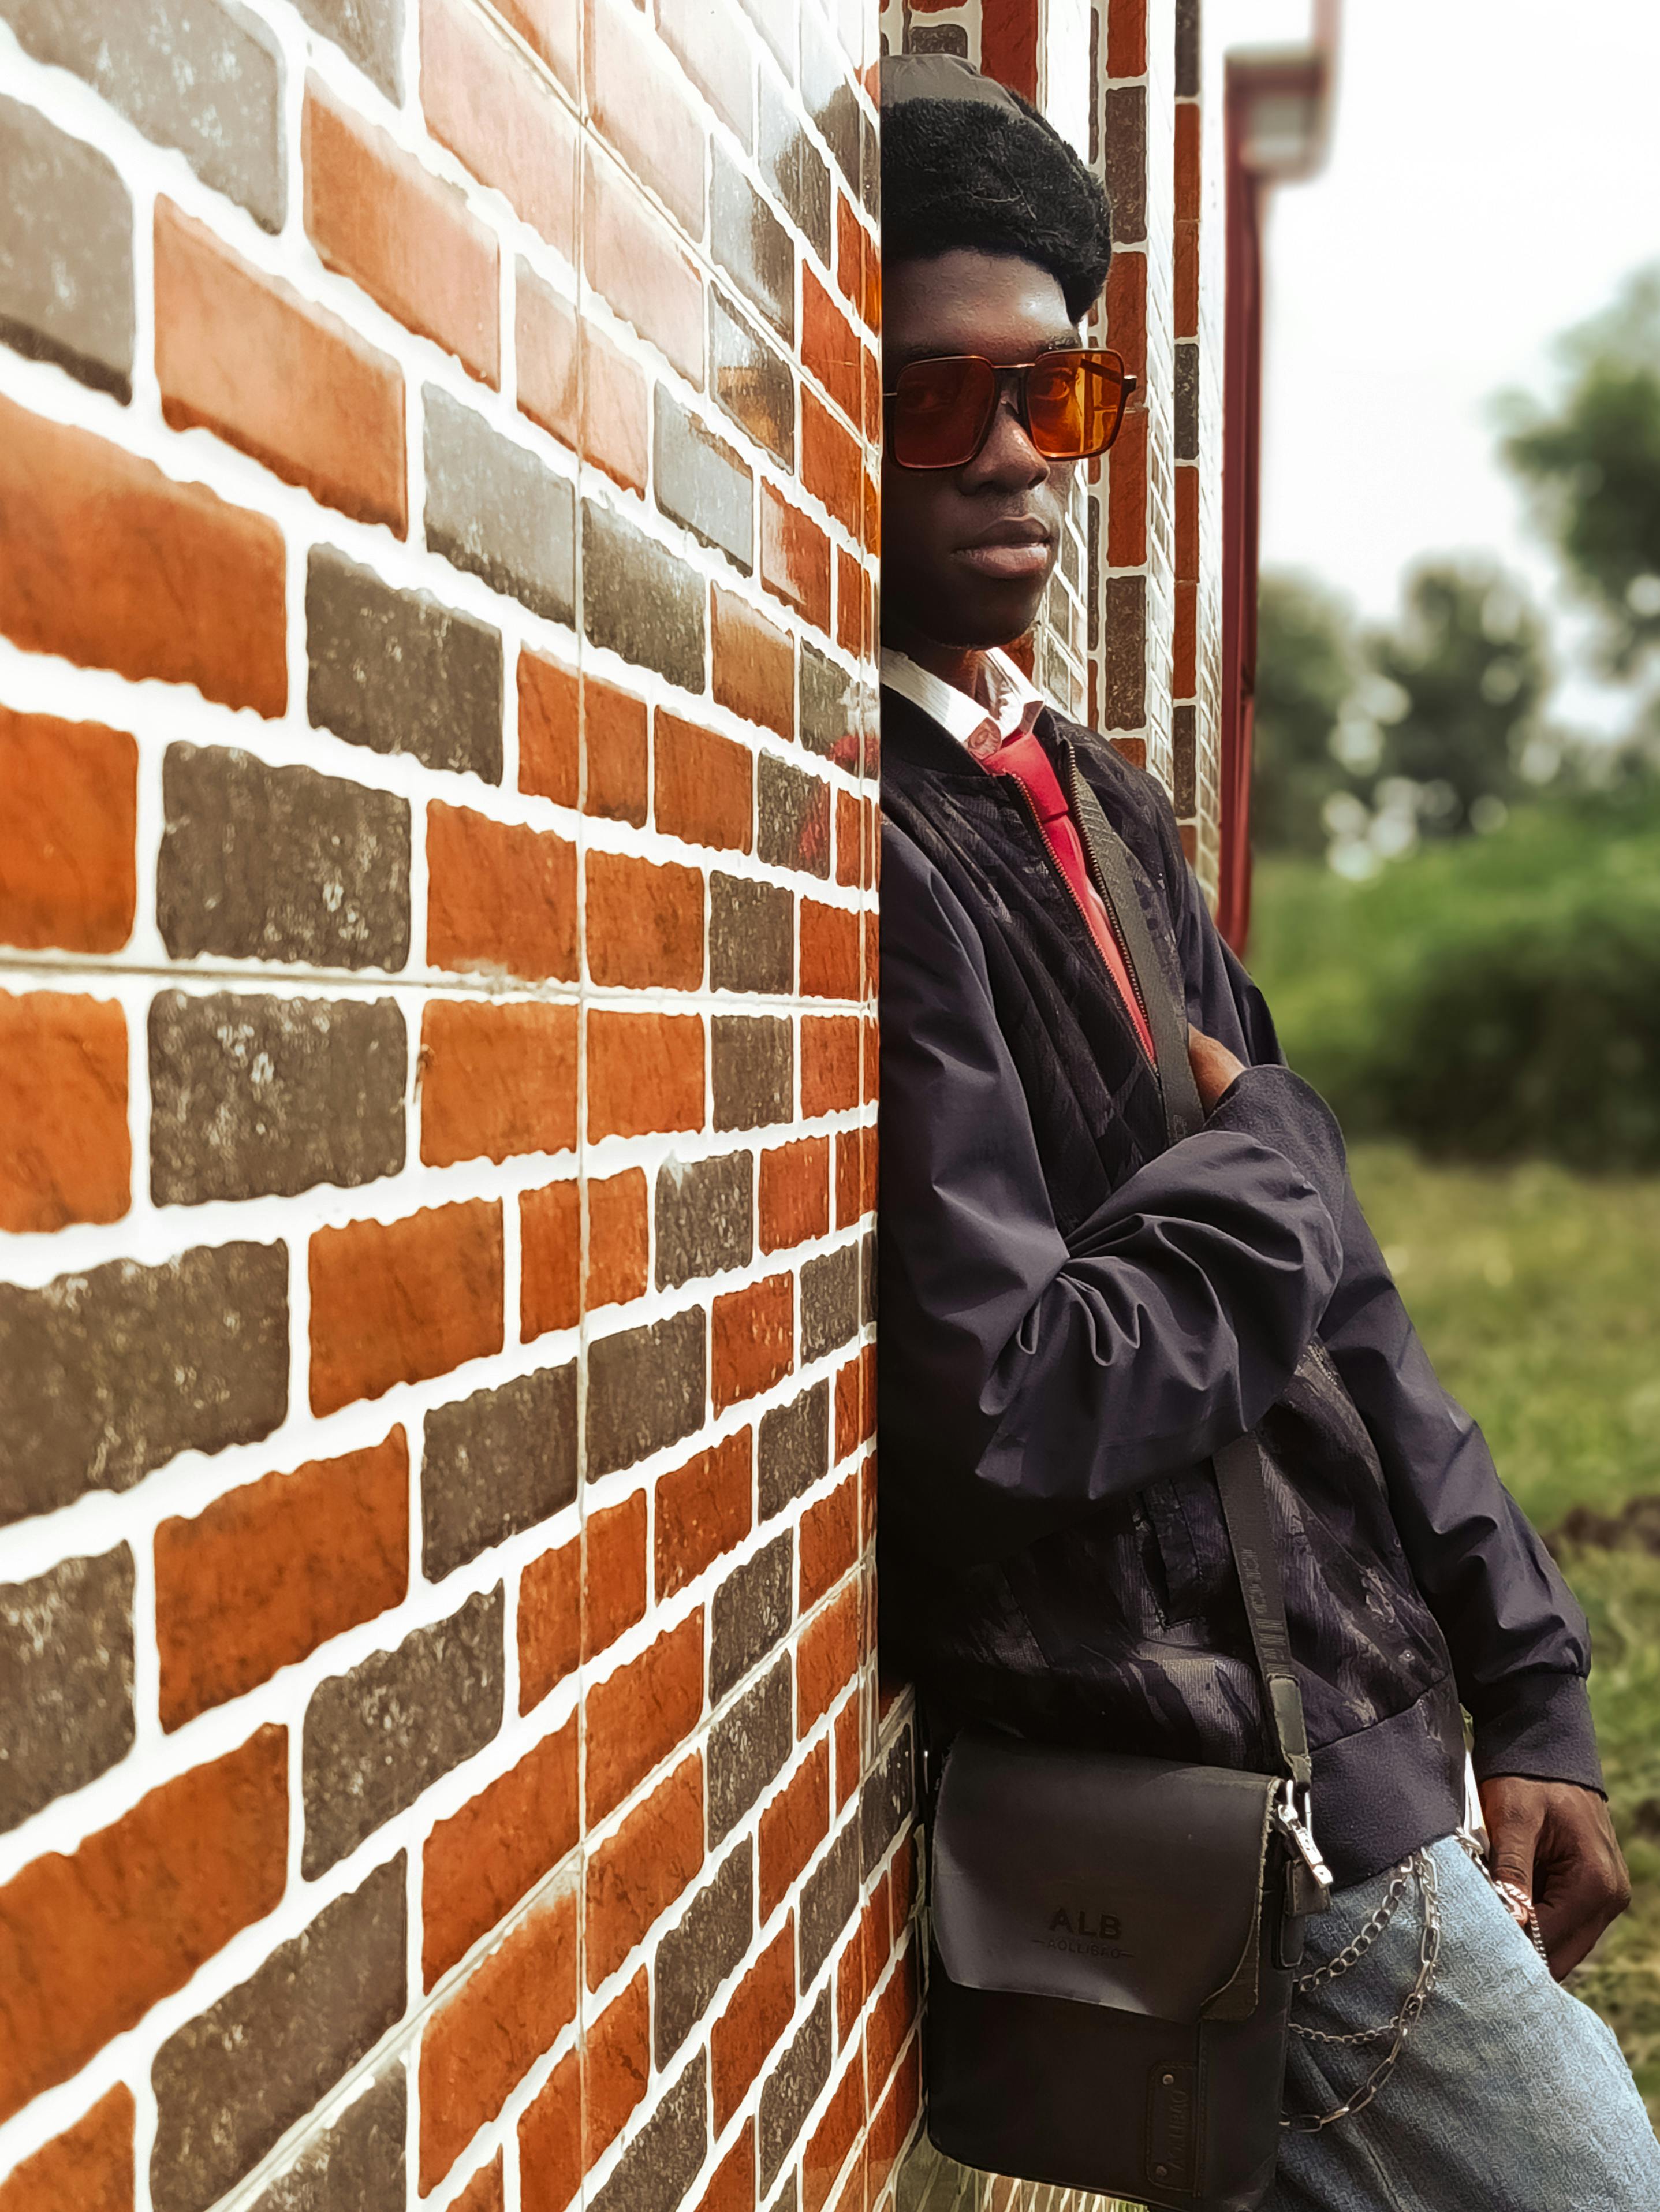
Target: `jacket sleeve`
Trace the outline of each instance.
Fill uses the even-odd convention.
[[[883,853],[881,1335],[880,1369],[885,1464],[901,1461],[905,1503],[969,1559],[1013,1549],[1175,1467],[1191,1464],[1255,1423],[1284,1390],[1338,1279],[1345,1168],[1337,1127],[1314,1092],[1280,1066],[1251,1072],[1236,1083],[1202,1131],[1141,1170],[1066,1242],[1053,1220],[1026,1099],[995,1016],[987,975],[973,927],[936,871],[890,825]]]
[[[1340,1203],[1342,1267],[1318,1330],[1369,1431],[1389,1484],[1393,1514],[1410,1566],[1448,1641],[1462,1701],[1471,1715],[1477,1776],[1521,1775],[1602,1787],[1586,1686],[1590,1647],[1586,1621],[1542,1541],[1500,1481],[1479,1426],[1439,1382],[1352,1188],[1347,1183]],[[1253,1062],[1284,1062],[1265,1001],[1216,933],[1190,872],[1184,866],[1178,934],[1190,985],[1190,1018]]]

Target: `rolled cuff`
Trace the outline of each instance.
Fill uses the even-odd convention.
[[[1515,1676],[1502,1686],[1501,1700],[1475,1723],[1472,1760],[1478,1780],[1512,1776],[1562,1782],[1605,1792],[1586,1683],[1583,1677],[1552,1670],[1536,1670]]]

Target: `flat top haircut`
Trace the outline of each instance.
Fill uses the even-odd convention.
[[[965,249],[1030,260],[1055,276],[1074,322],[1081,321],[1102,289],[1112,254],[1111,214],[1104,190],[1069,145],[1031,104],[953,56],[918,55],[891,58],[881,65],[882,249],[889,264]]]

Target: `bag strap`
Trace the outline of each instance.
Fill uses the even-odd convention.
[[[1292,1668],[1281,1565],[1269,1518],[1262,1449],[1254,1435],[1248,1434],[1219,1449],[1213,1462],[1227,1530],[1278,1756],[1285,1772],[1301,1787],[1307,1787],[1312,1772],[1300,1691]],[[1155,955],[1123,842],[1079,767],[1071,739],[1056,733],[1069,798],[1085,848],[1112,912],[1152,1034],[1169,1144],[1172,1145],[1203,1128],[1205,1117],[1187,1049],[1187,1022]]]

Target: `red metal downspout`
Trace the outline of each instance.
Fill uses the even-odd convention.
[[[1250,810],[1257,637],[1261,410],[1263,185],[1244,159],[1248,124],[1246,82],[1231,63],[1226,78],[1226,277],[1222,533],[1223,591],[1218,927],[1228,945],[1242,954],[1249,929],[1251,874]]]

